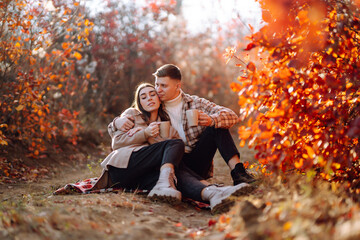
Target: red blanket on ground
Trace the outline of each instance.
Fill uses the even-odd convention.
[[[96,178],[91,178],[80,181],[79,181],[75,183],[66,184],[65,186],[58,189],[52,194],[57,195],[64,195],[77,193],[82,194],[96,193],[117,192],[124,192],[147,193],[150,191],[146,190],[142,190],[136,189],[136,190],[120,188],[108,188],[92,190],[95,184],[98,180],[98,177],[94,177]]]

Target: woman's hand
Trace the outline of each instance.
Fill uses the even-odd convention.
[[[157,137],[159,134],[159,123],[157,122],[153,122],[151,123],[150,123],[148,127],[145,130],[145,135],[147,138],[150,137]]]
[[[138,127],[131,129],[127,132],[127,135],[131,137],[132,136],[137,132],[143,129],[144,128]]]

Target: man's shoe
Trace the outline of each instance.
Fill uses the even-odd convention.
[[[239,184],[242,183],[254,183],[256,180],[252,175],[248,174],[242,163],[238,163],[234,166],[236,167],[231,171],[231,175],[232,177],[234,186]]]
[[[247,195],[253,191],[254,187],[246,183],[244,183],[234,186],[217,187],[213,185],[209,186],[204,189],[202,194],[203,200],[210,202],[210,206],[212,214],[216,214],[229,211],[236,201],[236,197],[240,196]]]

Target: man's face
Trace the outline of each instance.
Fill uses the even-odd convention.
[[[171,100],[175,98],[179,95],[181,85],[180,80],[173,79],[169,77],[156,77],[155,82],[155,87],[158,95],[161,101],[167,101]]]

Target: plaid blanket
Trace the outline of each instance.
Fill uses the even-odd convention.
[[[53,192],[54,195],[58,195],[81,194],[99,193],[103,193],[116,192],[114,193],[122,192],[126,192],[140,194],[147,194],[150,190],[132,189],[119,188],[109,187],[111,188],[94,189],[95,184],[98,182],[99,178],[95,177],[96,178],[91,178],[79,181],[75,183],[69,183]],[[193,199],[183,197],[182,201],[190,203],[192,205],[196,208],[203,209],[210,209],[210,208],[209,204],[193,200]]]
[[[95,177],[96,178],[91,178],[79,181],[75,183],[66,184],[65,186],[58,189],[52,194],[56,195],[60,195],[77,194],[75,193],[81,194],[98,193],[117,192],[121,192],[142,193],[146,193],[150,192],[147,190],[135,189],[136,190],[131,189],[117,188],[109,187],[111,188],[94,189],[94,186],[97,182],[99,178]]]

